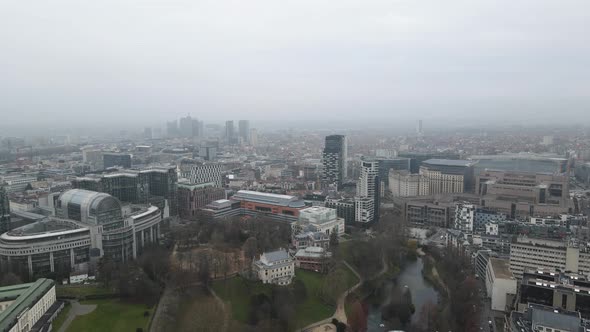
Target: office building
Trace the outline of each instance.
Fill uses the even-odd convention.
[[[144,129],[144,139],[151,140],[153,137],[152,128],[148,127],[147,127],[145,128]]]
[[[369,223],[375,221],[375,201],[373,198],[365,197],[355,197],[354,204],[355,202],[355,222],[364,223]]]
[[[455,213],[454,228],[462,231],[468,233],[473,233],[474,228],[475,212],[476,208],[473,204],[459,203],[455,203]]]
[[[38,177],[36,173],[18,173],[16,174],[9,174],[0,176],[0,183],[4,183],[4,188],[7,193],[21,192],[25,190],[29,184],[38,181]]]
[[[379,175],[379,163],[376,161],[362,161],[361,166],[361,174],[357,186],[357,194],[355,198],[356,204],[356,222],[377,222],[379,218],[380,196],[380,192],[379,188],[380,184]],[[367,211],[364,209],[372,209],[372,211]]]
[[[488,170],[499,170],[509,172],[523,172],[536,173],[563,174],[568,171],[568,160],[562,156],[551,154],[517,153],[505,153],[496,155],[478,155],[470,156],[468,159],[474,162],[474,172],[476,176]]]
[[[222,165],[218,163],[210,162],[203,163],[194,160],[184,159],[179,166],[180,176],[181,178],[186,179],[193,184],[208,183],[213,182],[217,188],[223,188]]]
[[[199,157],[206,161],[214,162],[217,161],[217,154],[218,148],[215,146],[201,146],[199,149]]]
[[[412,174],[405,170],[398,171],[391,169],[389,175],[389,188],[391,192],[393,197],[405,197],[420,196],[420,184],[422,176],[419,174]]]
[[[238,132],[239,136],[244,143],[250,143],[250,125],[248,120],[239,120],[238,125]]]
[[[21,284],[10,286],[0,287],[0,331],[7,332],[42,331],[51,331],[51,323],[63,306],[63,303],[56,302],[56,296],[55,281],[41,278],[31,283]]]
[[[510,265],[508,261],[500,258],[489,258],[489,262],[487,266],[485,283],[488,297],[491,299],[491,309],[497,311],[509,311],[509,307],[516,295],[517,291],[517,281],[510,270]]]
[[[336,213],[339,218],[343,218],[345,220],[345,224],[351,224],[355,222],[356,218],[355,208],[355,204],[354,200],[350,199],[342,198],[327,198],[325,201],[325,207],[336,209]]]
[[[481,280],[485,280],[487,275],[487,268],[489,263],[490,257],[494,257],[494,253],[488,249],[483,249],[481,250],[477,250],[473,255],[473,259],[472,264],[475,270],[476,274],[476,278]]]
[[[0,234],[6,232],[11,229],[10,218],[10,204],[7,192],[0,181]]]
[[[114,172],[99,174],[90,174],[82,177],[78,177],[72,180],[72,186],[77,189],[83,189],[106,193],[113,196],[123,202],[138,204],[146,204],[150,203],[159,207],[164,215],[176,216],[178,214],[177,201],[177,187],[178,179],[176,168],[172,166],[166,167],[155,166],[136,170],[119,170]]]
[[[167,131],[166,133],[169,138],[178,137],[179,135],[178,121],[176,120],[172,120],[174,121],[167,122],[167,126],[166,127]]]
[[[541,305],[560,310],[572,312],[579,312],[582,318],[586,319],[590,318],[590,282],[586,275],[559,270],[551,269],[538,268],[536,269],[527,269],[523,274],[518,291],[518,296],[517,307],[519,312],[522,312],[531,305]]]
[[[179,124],[179,128],[180,136],[183,137],[193,137],[193,120],[190,116],[190,115],[185,116],[187,117],[180,118]]]
[[[263,253],[258,260],[253,260],[252,265],[253,273],[265,284],[273,284],[282,286],[290,284],[295,274],[295,261],[286,250],[280,249],[276,251],[268,252]]]
[[[250,132],[250,145],[254,147],[258,146],[258,133],[257,129],[251,129]]]
[[[512,311],[506,322],[507,332],[585,332],[587,330],[579,312],[573,312],[550,306],[545,306],[534,304],[529,304],[522,312],[516,311]]]
[[[574,171],[574,174],[576,178],[576,180],[587,186],[590,185],[590,163],[587,162],[583,163],[581,162],[576,164]]]
[[[423,162],[418,173],[422,176],[420,194],[427,195],[458,193],[473,191],[473,170],[471,162],[463,160],[454,160],[430,159]]]
[[[295,196],[275,194],[244,190],[241,190],[231,197],[231,200],[240,202],[241,208],[247,211],[276,217],[281,216],[286,217],[285,220],[296,221],[299,217],[300,211],[305,208],[305,204],[303,200]]]
[[[89,147],[90,148],[86,148],[82,149],[82,152],[83,162],[91,167],[92,170],[100,170],[104,168],[103,161],[103,153],[104,152],[99,149],[97,149]]]
[[[378,161],[379,177],[382,184],[382,192],[387,189],[391,190],[390,186],[389,175],[391,170],[402,171],[410,171],[410,158],[396,158],[392,157],[386,158],[378,158],[366,159],[368,161]]]
[[[451,220],[451,216],[454,216],[454,206],[451,204],[441,204],[437,202],[416,200],[417,201],[407,201],[404,205],[404,209],[407,222],[419,225],[441,227],[445,228],[449,226]]]
[[[113,167],[131,168],[131,156],[130,154],[118,153],[109,153],[105,152],[104,154],[103,152],[103,165],[105,169]]]
[[[480,232],[485,231],[486,225],[491,223],[495,223],[497,225],[502,222],[506,221],[506,215],[493,211],[483,208],[476,208],[474,216],[474,231]]]
[[[416,126],[416,131],[418,136],[423,136],[423,124],[422,120],[418,120],[417,127]]]
[[[570,213],[572,209],[570,205],[568,180],[567,176],[536,173],[495,171],[489,169],[477,176],[476,183],[477,192],[481,197],[481,205],[490,210],[505,214],[511,219],[522,219],[532,216],[549,216]]]
[[[511,244],[510,249],[510,266],[511,270],[515,276],[520,279],[526,269],[535,269],[539,268],[546,269],[558,269],[561,271],[569,271],[586,275],[590,274],[590,253],[586,247],[572,245],[560,240],[541,239],[519,236],[516,241]]]
[[[299,220],[292,225],[292,234],[297,234],[305,231],[320,232],[329,235],[335,233],[339,236],[343,236],[345,229],[345,224],[344,219],[338,217],[335,209],[324,207],[315,206],[299,210]]]
[[[180,218],[190,219],[195,217],[200,209],[202,209],[209,204],[215,201],[226,198],[225,190],[221,188],[216,187],[215,183],[211,182],[207,183],[196,184],[182,183],[178,183],[178,209]]]
[[[419,169],[423,162],[430,159],[456,160],[460,159],[460,155],[455,153],[441,152],[429,152],[425,153],[419,152],[399,152],[397,157],[410,158],[410,172],[414,174],[415,173],[419,173]]]
[[[235,144],[236,142],[236,138],[234,126],[234,122],[230,120],[225,122],[225,132],[224,136],[228,144]]]
[[[59,196],[56,207],[56,217],[46,217],[36,222],[19,227],[0,235],[0,264],[4,270],[13,270],[22,277],[44,276],[53,273],[60,275],[68,275],[73,271],[87,271],[90,261],[105,256],[119,262],[124,262],[136,257],[150,244],[159,243],[161,214],[156,206],[138,206],[123,208],[118,200],[108,194],[76,189],[64,192]]]
[[[322,156],[323,171],[322,178],[322,184],[324,187],[333,186],[340,188],[347,175],[347,138],[343,135],[330,135],[325,138],[325,147]]]

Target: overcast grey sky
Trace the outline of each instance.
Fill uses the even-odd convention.
[[[3,123],[109,122],[116,118],[126,123],[143,116],[142,123],[154,123],[188,113],[209,121],[244,118],[260,121],[331,120],[370,121],[401,119],[408,122],[420,118],[436,120],[447,116],[455,120],[466,114],[473,121],[483,113],[515,116],[519,122],[532,115],[544,120],[565,121],[568,115],[585,115],[582,120],[590,120],[590,1],[548,0],[361,0],[240,0],[236,1],[214,0],[103,0],[97,1],[63,0],[40,1],[2,0],[0,4],[0,114]]]

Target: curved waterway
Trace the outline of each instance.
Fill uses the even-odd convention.
[[[412,318],[412,322],[418,322],[420,315],[420,311],[423,305],[429,302],[437,304],[438,300],[438,293],[422,276],[423,263],[422,258],[418,257],[416,261],[407,264],[403,270],[396,279],[387,281],[386,285],[382,288],[386,293],[391,294],[391,289],[397,285],[402,288],[406,286],[411,290],[412,300],[416,310]],[[380,306],[370,306],[368,318],[368,332],[387,330],[379,327],[382,322],[381,315],[381,307],[389,303],[391,299],[389,295],[384,299]]]

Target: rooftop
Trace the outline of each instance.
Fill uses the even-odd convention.
[[[265,252],[263,255],[267,262],[270,263],[276,262],[289,259],[290,257],[287,251],[280,249],[280,250],[269,252]]]
[[[473,162],[468,160],[460,160],[440,159],[429,159],[425,161],[424,160],[423,164],[436,165],[445,166],[449,166],[466,167],[470,166],[474,163]]]
[[[239,190],[231,199],[237,200],[254,201],[267,204],[284,206],[293,207],[304,207],[305,205],[304,201],[295,196],[275,194],[244,190]]]
[[[47,293],[54,285],[54,281],[49,279],[39,279],[33,283],[24,284],[0,288],[0,299],[2,299],[5,295],[15,297],[16,296],[13,303],[5,310],[0,313],[0,331],[8,331],[15,324],[20,314],[25,310],[30,308],[39,300],[41,296]]]
[[[533,326],[541,325],[542,326],[567,331],[580,331],[581,323],[581,319],[578,313],[566,312],[555,310],[554,309],[540,306],[532,306],[528,309],[532,311],[531,315],[531,319]]]
[[[507,279],[514,279],[514,277],[511,271],[510,270],[510,265],[508,260],[501,259],[497,258],[490,258],[490,263],[492,264],[492,268],[496,278]]]

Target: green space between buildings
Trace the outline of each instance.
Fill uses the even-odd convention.
[[[148,326],[150,317],[153,313],[153,310],[149,309],[143,304],[139,304],[129,303],[119,299],[109,299],[107,300],[94,300],[81,302],[81,304],[94,304],[98,306],[94,311],[87,315],[81,316],[77,316],[68,328],[66,332],[75,332],[79,331],[92,332],[101,332],[105,331],[112,332],[123,332],[136,331],[138,327],[146,331]],[[148,315],[145,314],[147,310]]]

